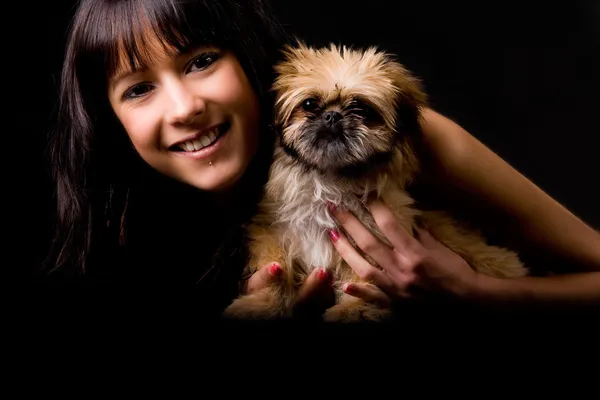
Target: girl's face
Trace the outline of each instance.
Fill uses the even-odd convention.
[[[254,154],[258,144],[259,106],[257,97],[236,57],[230,52],[211,47],[203,47],[186,54],[170,57],[162,52],[156,52],[155,62],[137,71],[132,71],[127,67],[121,68],[109,82],[109,98],[112,108],[123,125],[138,153],[150,166],[167,176],[205,191],[218,191],[232,186],[242,175]]]

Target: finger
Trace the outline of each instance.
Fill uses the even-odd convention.
[[[383,233],[398,252],[403,253],[410,251],[418,245],[418,241],[400,224],[397,217],[382,201],[375,199],[368,201],[368,206],[375,221]]]
[[[433,249],[442,245],[436,238],[432,236],[428,230],[421,228],[417,227],[416,230],[418,237],[419,240],[423,246],[424,247],[429,249]]]
[[[383,267],[385,265],[389,266],[394,265],[394,261],[393,254],[390,248],[375,237],[364,225],[364,224],[349,211],[338,210],[332,207],[330,209],[339,223],[354,241],[358,247],[368,255],[379,265]]]
[[[375,286],[369,284],[359,283],[345,283],[342,287],[343,291],[351,296],[359,298],[369,303],[377,305],[381,307],[388,307],[390,304],[390,298],[383,291],[379,289]]]
[[[392,284],[388,276],[380,270],[373,266],[360,255],[357,250],[353,247],[345,236],[336,230],[330,230],[329,234],[334,246],[340,255],[359,277],[365,281],[374,283],[384,289],[388,288],[388,289],[392,288]]]
[[[283,274],[283,270],[278,263],[272,263],[261,268],[250,277],[247,283],[245,293],[249,294],[256,291],[266,287],[275,281]]]
[[[324,312],[335,304],[335,294],[331,284],[332,282],[331,275],[322,269],[314,269],[309,275],[300,287],[296,303],[294,309],[294,317],[302,319],[312,319],[319,320]]]
[[[298,297],[297,299],[299,303],[305,303],[312,299],[320,292],[325,288],[331,288],[331,274],[322,268],[317,268],[312,271],[305,280],[300,287],[298,293]]]

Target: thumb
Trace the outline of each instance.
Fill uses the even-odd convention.
[[[282,275],[283,271],[279,263],[274,262],[266,265],[262,267],[256,272],[248,279],[246,288],[245,293],[248,294],[266,287],[273,282],[278,279]]]

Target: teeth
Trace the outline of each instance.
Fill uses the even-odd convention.
[[[218,129],[214,129],[206,135],[192,141],[188,141],[180,144],[180,148],[185,151],[188,152],[198,151],[199,150],[210,145],[215,142],[218,136]]]
[[[196,151],[204,147],[204,146],[201,140],[197,139],[199,140],[195,140],[191,143],[193,143],[194,150],[196,150]]]

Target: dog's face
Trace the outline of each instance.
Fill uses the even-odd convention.
[[[386,54],[375,49],[355,50],[332,45],[328,48],[313,49],[300,44],[296,47],[288,47],[285,51],[285,60],[276,67],[277,77],[273,87],[276,95],[276,124],[281,135],[280,141],[287,153],[308,167],[340,174],[361,170],[389,157],[401,137],[418,126],[419,109],[425,105],[426,99],[419,82],[400,64],[394,61]]]

